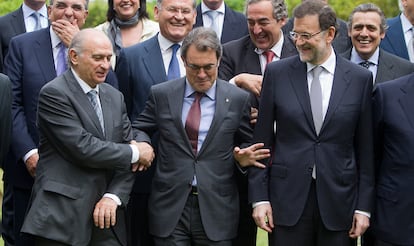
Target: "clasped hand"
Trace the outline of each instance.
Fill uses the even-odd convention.
[[[144,171],[151,167],[154,157],[155,159],[155,154],[153,149],[151,145],[146,142],[137,142],[133,140],[129,143],[134,145],[138,147],[139,153],[139,158],[138,162],[132,164],[132,170],[133,172],[140,171]]]

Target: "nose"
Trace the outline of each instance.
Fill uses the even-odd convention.
[[[254,34],[258,34],[261,33],[262,29],[261,26],[255,23],[253,27],[253,30]]]
[[[207,76],[207,74],[204,69],[205,68],[200,68],[198,72],[197,71],[197,76],[201,78],[203,78]]]

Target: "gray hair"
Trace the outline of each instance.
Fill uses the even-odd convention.
[[[85,6],[85,10],[89,10],[88,9],[89,0],[85,0],[86,2],[84,8]],[[52,6],[53,6],[54,0],[49,0],[49,5]]]
[[[200,27],[195,28],[184,38],[181,49],[181,56],[186,60],[188,49],[193,44],[198,51],[206,51],[210,49],[215,50],[217,59],[220,59],[222,55],[222,47],[220,41],[217,36],[216,32],[210,28]]]
[[[360,12],[365,13],[369,12],[373,12],[377,13],[380,17],[381,21],[380,28],[381,33],[384,33],[388,27],[387,25],[386,18],[382,10],[376,5],[372,3],[368,3],[366,4],[361,4],[354,8],[349,17],[347,25],[348,25],[348,29],[351,30],[353,22],[353,17],[355,13]]]
[[[245,14],[247,17],[247,10],[249,5],[263,1],[270,1],[272,5],[273,11],[273,17],[278,21],[280,20],[288,17],[288,13],[286,4],[285,4],[284,0],[246,0]]]
[[[163,0],[157,0],[157,3],[156,4],[159,9],[161,9]],[[193,0],[192,6],[194,10],[195,9],[197,4],[196,1],[197,0]]]

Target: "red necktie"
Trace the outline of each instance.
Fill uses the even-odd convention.
[[[200,122],[201,115],[200,102],[201,99],[204,94],[199,92],[195,92],[194,95],[194,100],[192,104],[188,113],[185,125],[185,129],[191,144],[194,153],[197,154],[198,135]]]
[[[273,61],[273,59],[275,56],[274,52],[271,50],[267,50],[263,52],[263,56],[264,54],[266,58],[266,64],[267,64]]]

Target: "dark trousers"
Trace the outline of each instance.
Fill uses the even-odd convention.
[[[1,232],[4,243],[5,246],[13,246],[15,241],[13,230],[14,211],[13,210],[13,186],[6,182],[4,182],[3,185],[3,191],[2,212],[2,230]]]
[[[35,237],[35,245],[38,246],[70,246],[67,244],[61,243],[56,241],[45,238],[39,237]]]
[[[168,237],[164,238],[154,237],[155,245],[158,246],[231,246],[232,244],[231,240],[223,241],[213,241],[209,240],[205,233],[201,218],[198,201],[198,195],[190,194],[188,198],[180,219],[177,225],[172,234]]]
[[[13,210],[14,214],[13,221],[13,232],[15,240],[15,246],[33,246],[34,242],[33,238],[29,234],[20,233],[23,224],[30,199],[31,189],[25,189],[14,186],[13,189]]]
[[[272,234],[269,234],[269,245],[272,246],[352,246],[356,246],[356,240],[352,239],[348,236],[348,230],[344,231],[331,231],[326,228],[323,223],[319,212],[319,208],[316,196],[315,182],[313,180],[312,183],[307,202],[305,206],[304,211],[297,224],[293,226],[275,226]],[[277,223],[277,210],[274,215]]]
[[[153,237],[149,234],[148,215],[148,204],[149,194],[131,193],[127,208],[127,218],[128,240],[128,246],[154,246]]]
[[[399,245],[386,242],[376,239],[375,242],[375,244],[373,245],[378,246],[414,246],[414,245]]]

